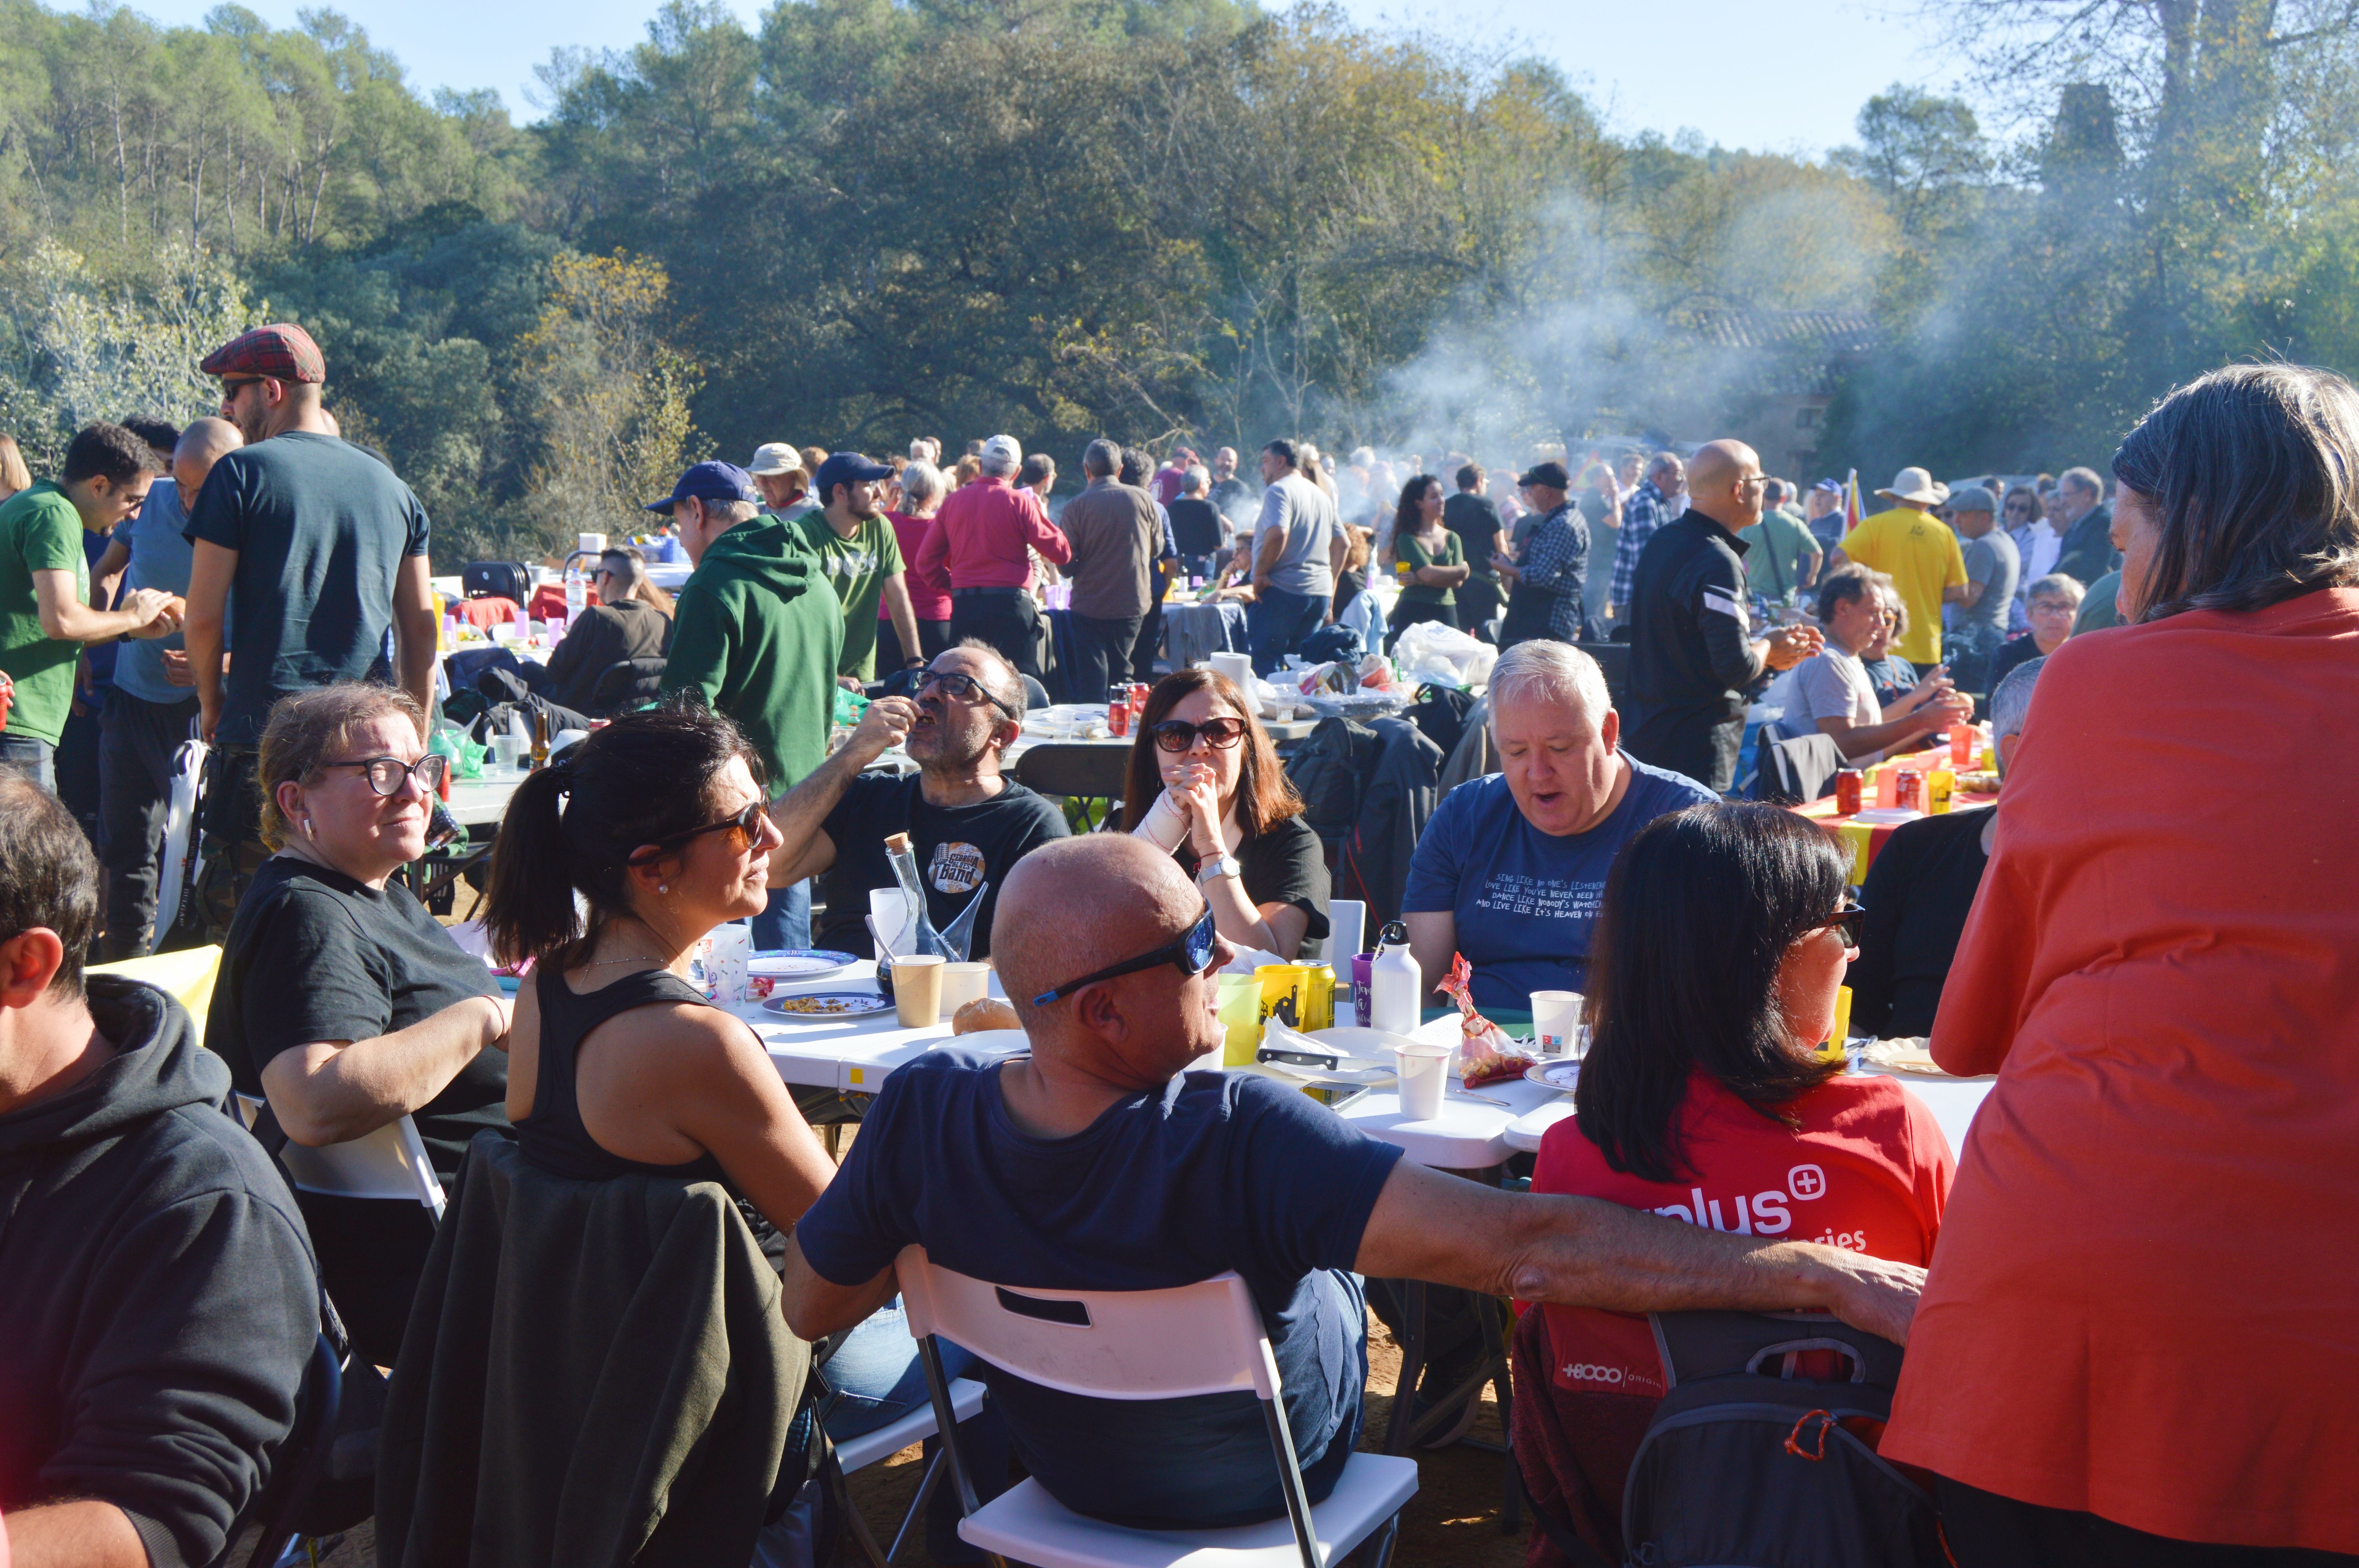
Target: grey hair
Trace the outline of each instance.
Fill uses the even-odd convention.
[[[1683,460],[1674,452],[1664,450],[1657,453],[1647,462],[1647,476],[1649,480],[1663,472],[1674,470],[1684,471]]]
[[[1082,456],[1082,466],[1084,472],[1094,478],[1111,477],[1120,469],[1123,453],[1119,444],[1104,437],[1090,441]]]
[[[2021,732],[2032,700],[2034,685],[2047,658],[2043,655],[2027,661],[2007,675],[1989,697],[1994,744],[2000,737]]]
[[[912,509],[929,501],[939,499],[946,490],[946,482],[940,470],[927,460],[912,460],[903,470],[899,476],[905,504]]]
[[[1210,471],[1204,465],[1198,463],[1190,466],[1182,474],[1182,493],[1191,495],[1206,492],[1211,482]]]
[[[2071,484],[2081,491],[2094,496],[2101,501],[2104,495],[2104,481],[2093,469],[2082,465],[2064,470],[2058,477],[2059,485]]]
[[[1503,705],[1527,700],[1575,704],[1594,722],[1601,724],[1613,705],[1602,669],[1595,659],[1567,643],[1544,638],[1518,643],[1498,658],[1490,676],[1488,687],[1494,720]]]
[[[2065,573],[2051,573],[2032,582],[2026,589],[2025,600],[2027,605],[2035,600],[2044,597],[2068,600],[2076,605],[2085,598],[2086,587],[2076,579]]]
[[[760,507],[756,503],[740,500],[725,500],[699,498],[703,511],[708,518],[726,518],[729,526],[750,520],[759,514]]]
[[[1007,658],[989,643],[978,638],[970,637],[954,643],[952,647],[984,655],[989,672],[984,683],[993,695],[1013,711],[1016,720],[1019,723],[1027,708],[1028,694],[1021,675]]]

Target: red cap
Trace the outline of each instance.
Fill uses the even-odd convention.
[[[291,323],[273,323],[245,331],[206,357],[200,365],[201,373],[214,376],[264,376],[286,382],[318,384],[325,382],[324,358],[319,347],[304,329]]]

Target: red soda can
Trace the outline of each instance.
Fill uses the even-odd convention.
[[[1864,771],[1855,769],[1843,769],[1838,772],[1835,781],[1836,814],[1843,816],[1856,815],[1863,807]]]
[[[1108,722],[1110,733],[1115,737],[1126,737],[1130,732],[1132,717],[1128,688],[1123,685],[1111,687],[1108,704]]]
[[[1961,723],[1952,726],[1949,731],[1950,758],[1953,768],[1971,768],[1973,764],[1976,743],[1979,738],[1978,731],[1970,725]]]
[[[1146,684],[1134,682],[1128,686],[1128,703],[1134,722],[1142,717],[1147,703],[1149,688]]]
[[[1914,769],[1901,769],[1896,775],[1896,805],[1902,808],[1923,811],[1925,807],[1925,784],[1923,773]]]

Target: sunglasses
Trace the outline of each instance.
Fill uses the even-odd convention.
[[[1847,893],[1839,908],[1826,925],[1838,930],[1846,947],[1856,948],[1860,946],[1864,907],[1856,897]]]
[[[267,378],[260,377],[224,379],[222,384],[221,398],[225,403],[232,400],[246,387],[259,384]]]
[[[634,866],[644,866],[666,856],[699,838],[710,834],[728,832],[734,836],[734,851],[742,854],[759,840],[767,814],[766,803],[757,800],[727,818],[655,841],[650,849],[632,857],[628,863]]]
[[[1147,953],[1105,968],[1034,997],[1032,1006],[1048,1006],[1093,984],[1170,964],[1179,968],[1183,977],[1195,978],[1210,968],[1215,953],[1217,939],[1212,914],[1208,906],[1201,917],[1177,938]]]
[[[1153,726],[1149,731],[1158,748],[1167,752],[1182,753],[1191,750],[1199,736],[1212,749],[1230,749],[1237,744],[1247,729],[1245,721],[1235,718],[1214,718],[1199,724],[1169,719]]]
[[[318,765],[318,771],[349,767],[362,770],[373,791],[380,796],[392,796],[401,788],[405,778],[415,776],[425,793],[437,794],[449,767],[449,758],[430,752],[412,763],[392,756],[324,762]]]
[[[980,701],[987,702],[1012,719],[1016,717],[1015,710],[992,694],[973,676],[956,671],[936,671],[929,669],[921,675],[912,696],[921,696],[930,687],[939,687],[947,697],[968,703]]]

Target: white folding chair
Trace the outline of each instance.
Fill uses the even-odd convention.
[[[444,1211],[445,1193],[433,1171],[412,1117],[407,1115],[356,1140],[315,1148],[289,1141],[280,1150],[279,1157],[298,1190],[331,1195],[418,1202],[429,1207],[438,1223]],[[241,1116],[250,1131],[259,1116],[263,1100],[242,1094],[235,1095]]]
[[[863,1470],[938,1433],[938,1414],[930,1401],[882,1428],[839,1442],[831,1441],[840,1470],[845,1476]],[[847,1492],[841,1497],[845,1515],[861,1547],[875,1568],[884,1568],[897,1558],[914,1526],[920,1520],[943,1470],[945,1444],[928,1464],[918,1490],[889,1547],[880,1550]],[[962,1378],[949,1384],[950,1400],[956,1420],[962,1422],[979,1413],[987,1397],[984,1383]]]
[[[1399,1510],[1418,1487],[1414,1460],[1354,1452],[1326,1502],[1310,1506],[1282,1405],[1279,1374],[1250,1291],[1233,1271],[1190,1286],[1142,1292],[1013,1291],[932,1265],[920,1247],[902,1251],[896,1270],[909,1326],[918,1336],[938,1414],[949,1402],[933,1336],[944,1336],[1009,1373],[1059,1391],[1108,1400],[1144,1400],[1249,1390],[1260,1400],[1288,1517],[1257,1525],[1194,1530],[1147,1530],[1109,1524],[1066,1510],[1033,1478],[980,1507],[953,1441],[943,1442],[963,1511],[961,1538],[994,1554],[1048,1568],[1325,1568],[1382,1530],[1372,1568],[1388,1563],[1397,1532]]]

